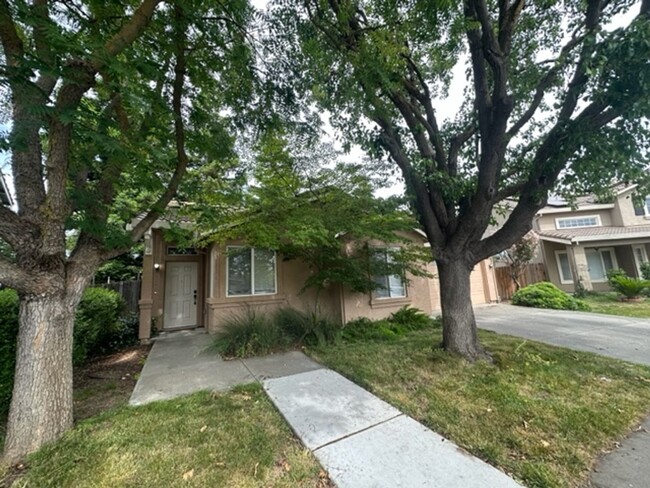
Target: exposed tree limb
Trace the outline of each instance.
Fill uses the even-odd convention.
[[[552,85],[556,77],[564,66],[564,60],[566,60],[570,52],[584,41],[585,35],[573,37],[562,49],[554,64],[540,80],[535,89],[534,95],[530,105],[517,121],[516,120],[507,133],[507,139],[509,140],[518,134],[521,129],[530,121],[538,109],[547,91]]]
[[[175,138],[177,154],[177,163],[176,168],[165,190],[155,203],[152,208],[135,226],[131,232],[131,238],[133,242],[137,242],[155,221],[165,210],[168,204],[176,193],[180,182],[186,171],[189,161],[185,148],[185,129],[182,112],[182,101],[186,70],[186,62],[185,53],[187,38],[183,26],[184,25],[182,8],[177,3],[174,8],[178,23],[175,35],[175,50],[176,62],[174,71],[175,75],[173,85],[172,104],[174,115]]]
[[[502,52],[506,56],[510,53],[512,37],[519,17],[524,7],[525,0],[515,0],[508,8],[508,0],[500,0],[499,11],[499,27],[498,42]]]
[[[49,13],[49,0],[35,0],[32,9],[35,20],[34,31],[34,39],[36,54],[43,64],[36,84],[43,93],[45,99],[49,98],[57,82],[57,77],[52,72],[55,68],[56,60],[50,42],[48,42],[46,31],[46,23],[53,27]]]
[[[14,249],[19,249],[25,246],[26,243],[30,243],[34,241],[38,230],[30,223],[22,219],[15,213],[4,205],[0,205],[0,237],[10,245]]]
[[[145,28],[151,19],[157,6],[163,0],[144,0],[121,30],[112,37],[104,46],[102,50],[94,55],[91,64],[93,71],[96,73],[106,64],[107,60],[117,55],[132,44]]]
[[[6,0],[0,0],[0,40],[2,43],[7,65],[13,68],[19,67],[23,57],[24,53],[23,43],[18,34],[9,5]]]
[[[45,277],[37,276],[24,270],[18,265],[7,260],[4,257],[0,257],[0,276],[2,276],[2,285],[9,287],[24,293],[33,294],[38,294],[41,290],[46,288],[50,283],[44,281]]]

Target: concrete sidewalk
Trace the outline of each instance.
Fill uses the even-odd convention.
[[[620,447],[604,456],[599,462],[591,475],[591,485],[595,488],[644,488],[649,486],[650,464],[650,417],[638,429],[621,442]]]
[[[202,390],[226,390],[238,384],[260,381],[271,399],[306,447],[311,449],[338,488],[435,488],[516,488],[521,486],[499,470],[476,458],[339,374],[324,368],[298,351],[258,358],[225,361],[208,349],[213,339],[202,331],[174,332],[156,339],[130,400],[132,406],[159,400],[168,399]]]
[[[173,332],[156,338],[129,402],[130,405],[141,405],[155,401],[170,399],[203,390],[224,391],[237,385],[261,381],[267,378],[290,375],[323,367],[297,351],[258,358],[225,361],[216,352],[209,350],[214,339],[203,330],[199,330]]]
[[[264,389],[301,440],[314,454],[339,488],[393,488],[397,487],[484,488],[513,488],[521,486],[502,472],[473,456],[337,373],[327,369],[313,371],[264,381]]]

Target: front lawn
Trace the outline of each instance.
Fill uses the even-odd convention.
[[[326,476],[310,453],[296,440],[259,385],[249,385],[224,394],[202,392],[188,397],[136,407],[120,407],[83,421],[60,441],[39,451],[28,459],[26,474],[15,481],[13,487],[152,487],[200,486],[205,487],[330,487]]]
[[[479,332],[482,342],[493,355],[494,365],[483,362],[472,364],[443,352],[436,346],[441,343],[441,330],[429,330],[411,333],[394,341],[372,341],[342,342],[337,345],[310,349],[310,354],[469,451],[521,480],[529,487],[551,487],[578,486],[586,480],[590,469],[600,453],[625,436],[650,410],[650,368],[483,331]]]
[[[650,298],[646,298],[641,302],[623,302],[619,300],[617,293],[613,292],[604,292],[602,293],[595,293],[587,295],[583,300],[589,304],[592,312],[614,315],[618,315],[631,317],[650,318]]]

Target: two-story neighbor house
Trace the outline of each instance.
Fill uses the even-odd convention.
[[[604,291],[608,289],[606,272],[614,268],[620,268],[626,271],[629,276],[637,277],[641,276],[641,264],[648,261],[650,254],[650,197],[645,199],[642,206],[635,205],[633,197],[636,185],[618,185],[612,203],[603,203],[598,201],[595,196],[589,195],[578,198],[573,208],[563,201],[551,202],[537,214],[533,227],[539,236],[541,249],[549,280],[565,291],[572,292],[576,283],[578,279],[587,290]]]

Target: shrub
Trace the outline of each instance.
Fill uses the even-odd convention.
[[[402,325],[410,330],[417,330],[432,326],[433,324],[433,319],[424,312],[416,308],[405,306],[390,315],[388,320],[394,323]]]
[[[16,342],[18,330],[18,322],[19,302],[17,293],[13,290],[9,289],[0,290],[0,415],[5,414],[8,408],[12,392],[16,350]]]
[[[610,287],[614,288],[613,280],[615,280],[619,277],[628,277],[627,273],[623,269],[617,268],[613,268],[615,269],[611,269],[606,272],[607,280]]]
[[[341,332],[341,328],[340,324],[316,312],[305,313],[291,308],[282,308],[273,314],[273,320],[278,328],[284,332],[295,344],[320,345],[320,346],[336,342],[339,337]]]
[[[637,279],[618,275],[620,276],[613,276],[609,281],[610,286],[616,291],[625,297],[630,298],[636,298],[642,295],[644,290],[650,288],[650,281],[648,280]]]
[[[589,310],[589,306],[584,301],[576,299],[568,294],[562,291],[550,282],[541,282],[523,288],[514,293],[512,300],[512,304],[522,306],[551,309],[570,310]]]
[[[133,343],[137,340],[134,320],[122,316],[125,304],[119,292],[98,287],[92,287],[85,290],[83,296],[76,313],[74,331],[73,362],[78,365],[90,356],[103,354]]]
[[[225,357],[245,357],[266,354],[289,346],[288,341],[274,321],[270,320],[269,315],[257,313],[253,308],[247,308],[241,313],[232,315],[226,320],[222,329],[217,335],[214,342],[214,349]]]
[[[214,342],[214,348],[225,357],[246,357],[267,354],[301,346],[305,344],[312,345],[324,345],[335,342],[340,335],[341,326],[335,322],[315,312],[307,313],[290,308],[282,308],[271,314],[262,314],[252,308],[247,308],[244,312],[234,315],[227,319],[222,329],[217,335]]]
[[[343,339],[347,341],[361,341],[368,340],[391,341],[403,336],[412,331],[434,326],[440,323],[431,318],[424,312],[416,308],[411,308],[405,306],[395,312],[387,319],[376,320],[374,321],[367,318],[361,318],[353,320],[347,323],[344,328],[342,334]]]
[[[343,328],[342,337],[345,341],[353,342],[354,341],[369,341],[367,340],[391,341],[397,339],[401,334],[395,330],[396,326],[398,330],[403,330],[403,327],[387,320],[372,320],[368,318],[362,317],[348,322]]]
[[[641,270],[642,278],[645,280],[650,280],[650,261],[641,264]]]

